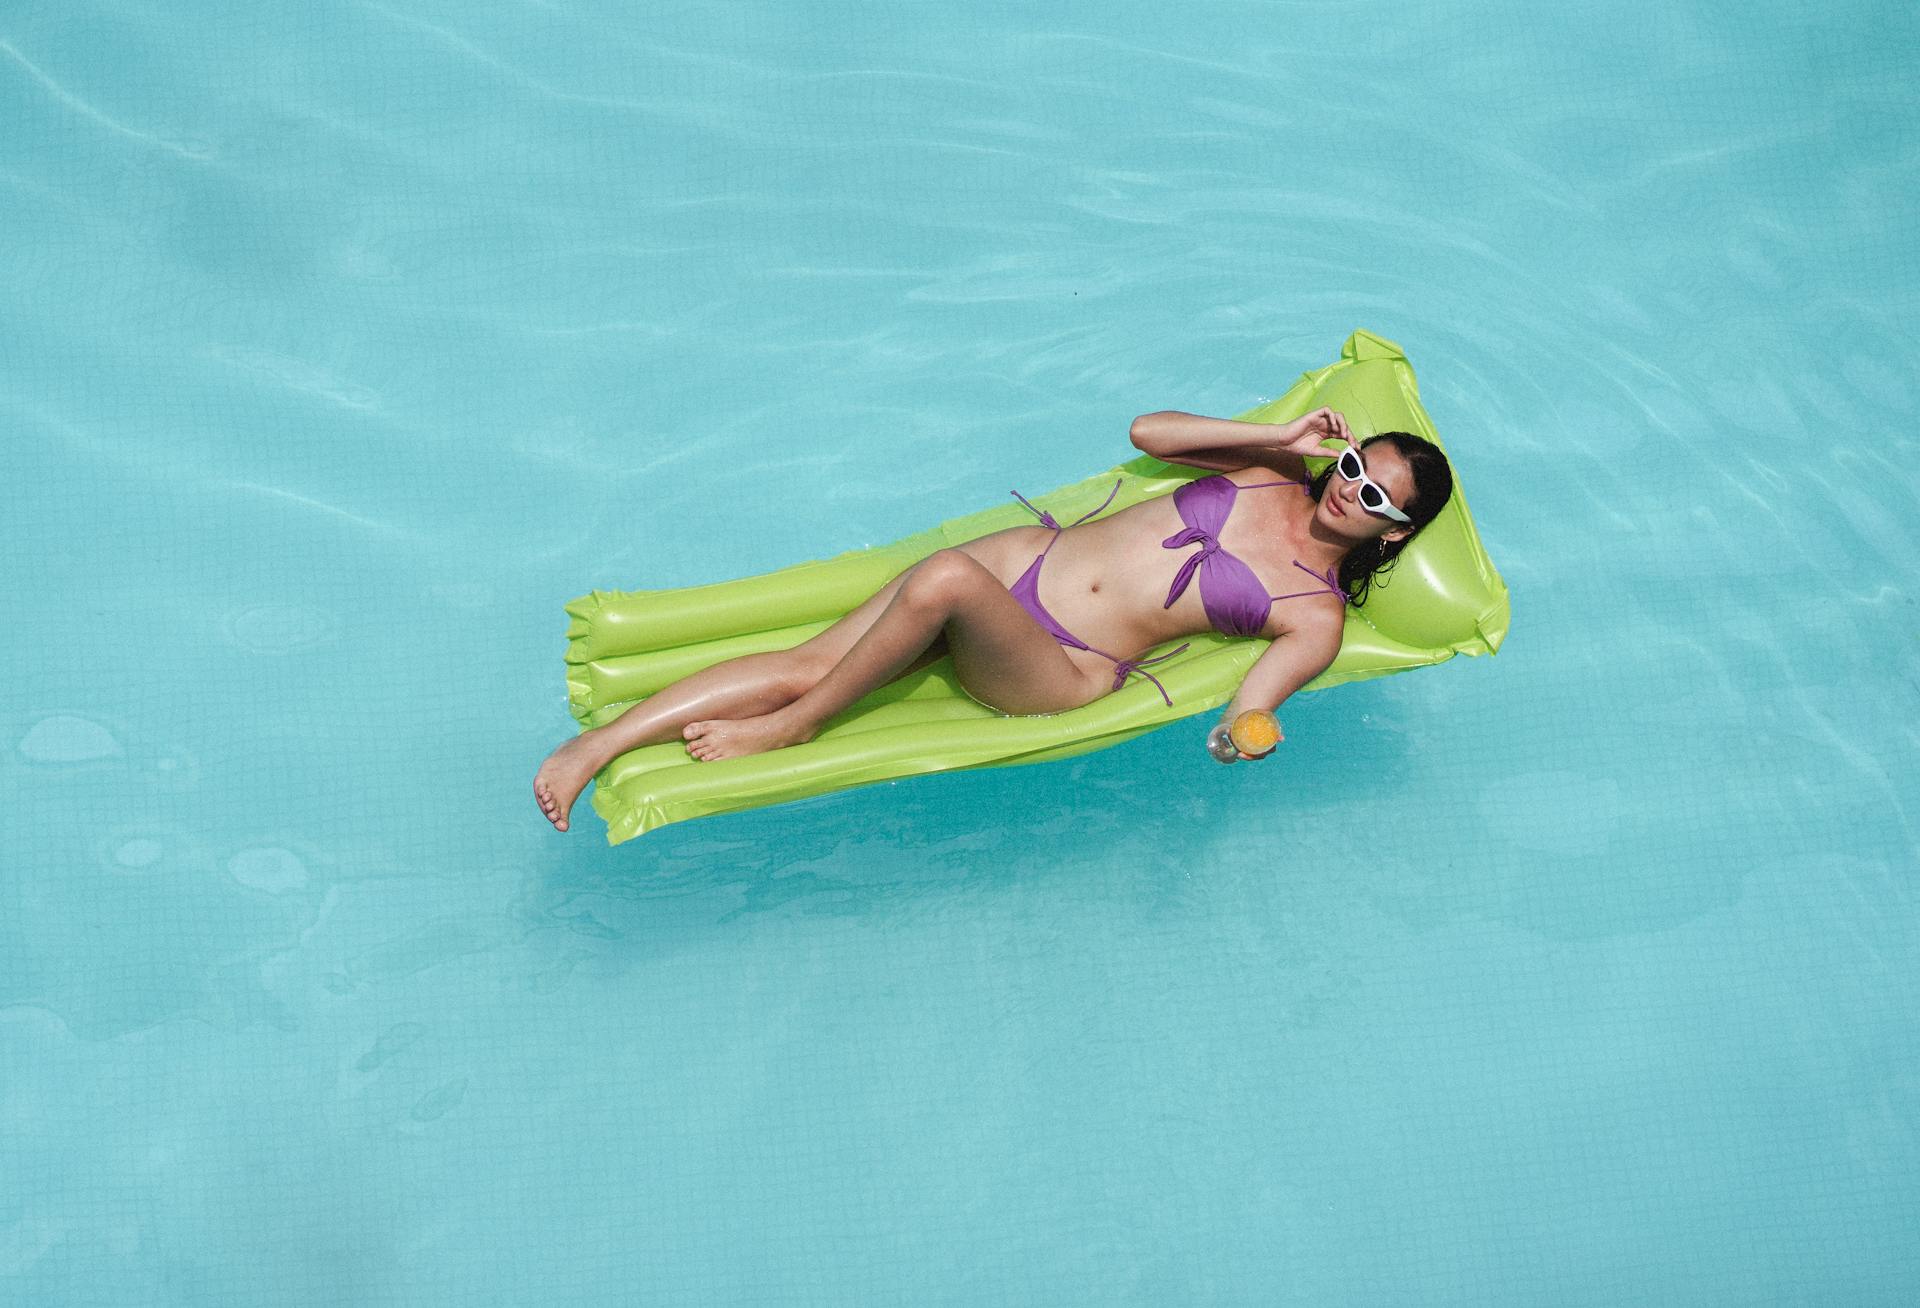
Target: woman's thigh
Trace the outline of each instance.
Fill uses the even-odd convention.
[[[914,568],[910,567],[891,579],[873,595],[828,628],[793,648],[793,652],[809,661],[817,675],[823,675],[839,662],[886,608]],[[990,534],[954,547],[980,563],[1006,587],[1045,545],[1052,532],[1041,527],[1017,527]],[[906,671],[917,671],[945,656],[948,651],[944,636],[935,640],[927,652]],[[1019,556],[1030,543],[1031,549],[1024,561]]]
[[[974,699],[1001,712],[1018,715],[1060,712],[1083,705],[1107,691],[1111,673],[1088,667],[1078,660],[1100,656],[1064,648],[983,564],[959,549],[933,555],[923,567],[933,565],[937,571],[921,579],[918,596],[913,595],[916,579],[908,580],[909,596],[944,615],[944,635],[957,680]]]

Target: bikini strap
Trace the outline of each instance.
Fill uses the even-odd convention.
[[[1287,485],[1299,485],[1310,494],[1312,484],[1311,479],[1303,480],[1288,479],[1286,480],[1264,483],[1257,483],[1244,486],[1238,486],[1238,489],[1253,489]]]
[[[1316,572],[1295,560],[1292,564],[1323,584],[1319,589],[1269,597],[1274,600],[1327,593],[1338,595],[1344,602],[1351,603],[1351,598],[1338,582],[1335,569],[1329,566],[1324,575]]]
[[[1015,489],[1009,491],[1026,507],[1037,516],[1041,524],[1057,532],[1064,530],[1051,513],[1036,507]],[[1116,482],[1105,501],[1097,508],[1078,519],[1069,526],[1077,526],[1102,512],[1112,501],[1124,482],[1123,478]]]
[[[1072,525],[1077,526],[1104,511],[1116,496],[1124,481],[1123,477],[1117,480],[1114,487],[1099,507],[1078,519]]]

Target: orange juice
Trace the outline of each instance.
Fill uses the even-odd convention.
[[[1235,717],[1230,729],[1230,739],[1240,752],[1251,757],[1261,756],[1272,751],[1282,737],[1276,715],[1263,710],[1248,710]]]

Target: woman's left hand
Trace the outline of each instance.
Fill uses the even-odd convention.
[[[1351,443],[1353,438],[1344,416],[1332,408],[1322,407],[1282,425],[1280,448],[1286,452],[1305,457],[1334,457],[1338,452],[1321,448],[1323,443],[1330,440],[1339,440]]]

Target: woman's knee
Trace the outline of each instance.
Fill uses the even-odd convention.
[[[950,606],[968,587],[978,585],[982,575],[989,575],[981,564],[960,550],[948,548],[935,551],[913,567],[903,583],[901,596],[906,602],[922,607]]]

